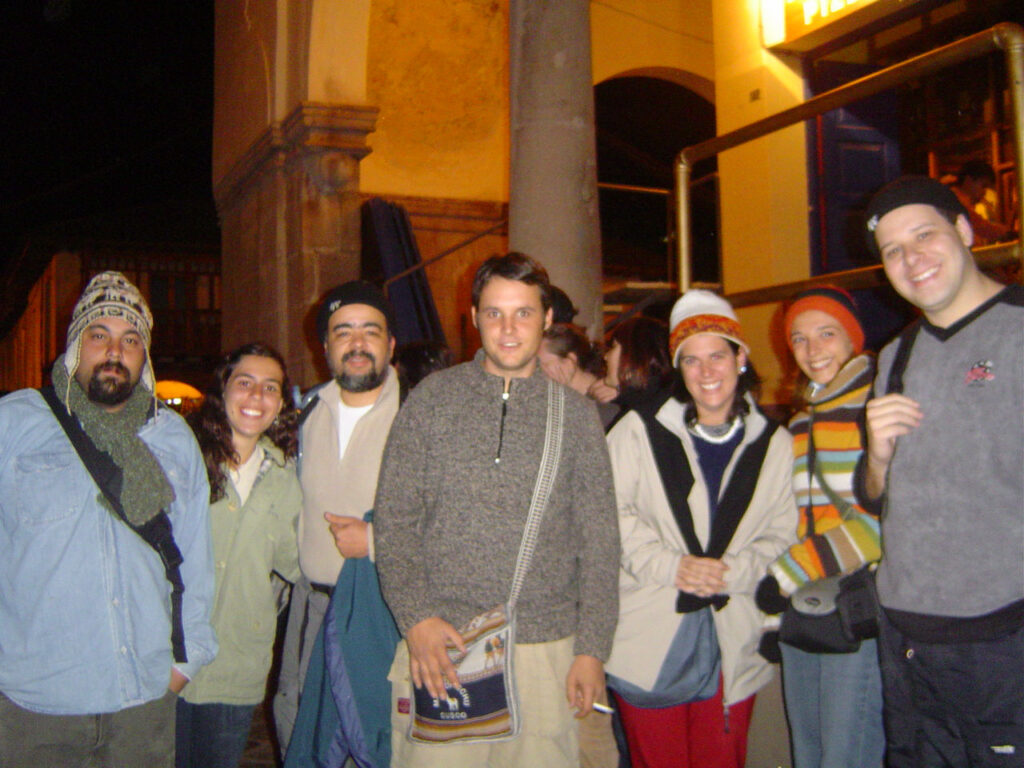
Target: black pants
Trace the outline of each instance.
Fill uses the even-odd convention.
[[[883,683],[888,768],[927,768],[1001,766],[1024,766],[1024,627],[1007,637],[992,641],[954,644],[937,644],[914,641],[904,636],[883,615],[879,651]]]

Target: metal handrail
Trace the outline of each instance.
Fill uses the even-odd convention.
[[[826,283],[849,290],[882,287],[887,284],[882,265],[871,266],[819,275],[810,278],[724,295],[734,308],[754,306],[761,304],[786,301],[803,290]],[[1020,260],[1021,256],[1020,241],[973,248],[975,259],[982,269],[991,269],[1001,267]]]
[[[794,107],[682,150],[677,157],[675,174],[677,201],[676,235],[680,290],[684,291],[690,288],[692,272],[690,258],[692,247],[689,223],[690,188],[689,181],[692,165],[698,161],[858,100],[881,92],[908,81],[996,50],[1005,50],[1011,105],[1012,131],[1018,167],[1016,176],[1018,221],[1024,221],[1024,94],[1024,28],[1014,23],[1000,23],[991,28],[856,80],[815,97]],[[861,279],[862,269],[816,276],[813,282]],[[765,295],[776,295],[782,285],[733,295],[746,298],[759,291]],[[1021,258],[1020,242],[1012,245],[1016,260]],[[763,299],[745,304],[767,303],[778,299]],[[866,274],[881,267],[868,267]],[[787,286],[802,285],[801,281]]]
[[[421,261],[385,280],[381,287],[386,296],[390,286],[397,281],[434,263],[486,236],[499,231],[507,225],[508,219],[504,218],[497,223],[487,229],[483,230],[431,257]]]

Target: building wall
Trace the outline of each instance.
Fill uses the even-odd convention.
[[[617,76],[639,74],[668,79],[690,88],[709,101],[714,101],[714,70],[712,8],[712,0],[674,0],[667,2],[652,3],[647,0],[603,0],[590,3],[591,15],[592,62],[595,84]]]
[[[808,278],[810,266],[807,217],[808,213],[805,130],[800,123],[719,155],[723,285],[725,294]],[[756,0],[714,0],[715,101],[718,130],[720,135],[803,102],[804,86],[799,60],[775,55],[761,46],[759,4]],[[752,347],[752,358],[764,380],[764,400],[770,403],[788,402],[785,367],[789,359],[781,335],[779,305],[769,304],[739,311],[739,317]]]
[[[60,252],[52,257],[43,274],[28,293],[25,310],[10,332],[0,342],[0,393],[28,387],[38,388],[48,381],[49,368],[63,349],[68,320],[79,290],[80,262],[76,253]]]
[[[490,217],[507,203],[509,174],[508,77],[508,0],[324,0],[253,3],[242,0],[217,0],[214,155],[213,176],[224,233],[224,346],[230,346],[256,333],[281,347],[297,381],[308,386],[321,374],[313,362],[320,352],[308,333],[308,310],[332,283],[357,275],[358,230],[353,219],[353,193],[416,200],[412,218],[422,256],[427,259],[496,223]],[[655,4],[633,0],[591,2],[594,81],[636,72],[668,77],[710,97],[713,66],[709,0],[675,0]],[[280,147],[280,128],[304,103],[330,107],[349,106],[379,110],[366,140],[370,153],[356,151],[337,186],[322,186],[300,158],[310,147]],[[451,343],[457,350],[475,347],[475,331],[465,329],[465,307],[451,301],[463,279],[486,255],[506,248],[503,233],[483,238],[427,272]],[[252,317],[253,295],[262,312]],[[626,44],[623,29],[638,42]]]

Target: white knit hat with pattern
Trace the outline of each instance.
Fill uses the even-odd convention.
[[[737,344],[749,354],[749,347],[742,335],[741,329],[734,310],[726,300],[710,291],[699,289],[692,289],[683,294],[673,307],[670,317],[670,331],[669,350],[674,366],[678,367],[679,362],[678,358],[682,343],[691,336],[704,333],[720,336]]]
[[[151,392],[155,392],[155,380],[149,352],[153,322],[151,313],[140,291],[121,272],[105,271],[92,278],[87,285],[74,308],[68,330],[64,364],[70,378],[74,378],[79,363],[81,334],[91,324],[101,317],[117,317],[129,323],[141,335],[145,350],[145,359],[139,381]]]

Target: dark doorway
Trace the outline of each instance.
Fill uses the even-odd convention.
[[[643,76],[627,76],[606,81],[595,86],[596,127],[599,183],[619,188],[601,187],[600,204],[604,275],[609,278],[656,281],[674,280],[676,267],[672,238],[674,161],[680,149],[715,136],[716,125],[713,105],[694,91],[668,80]],[[694,182],[692,205],[695,281],[717,282],[719,233],[715,158],[697,165],[692,176]]]

